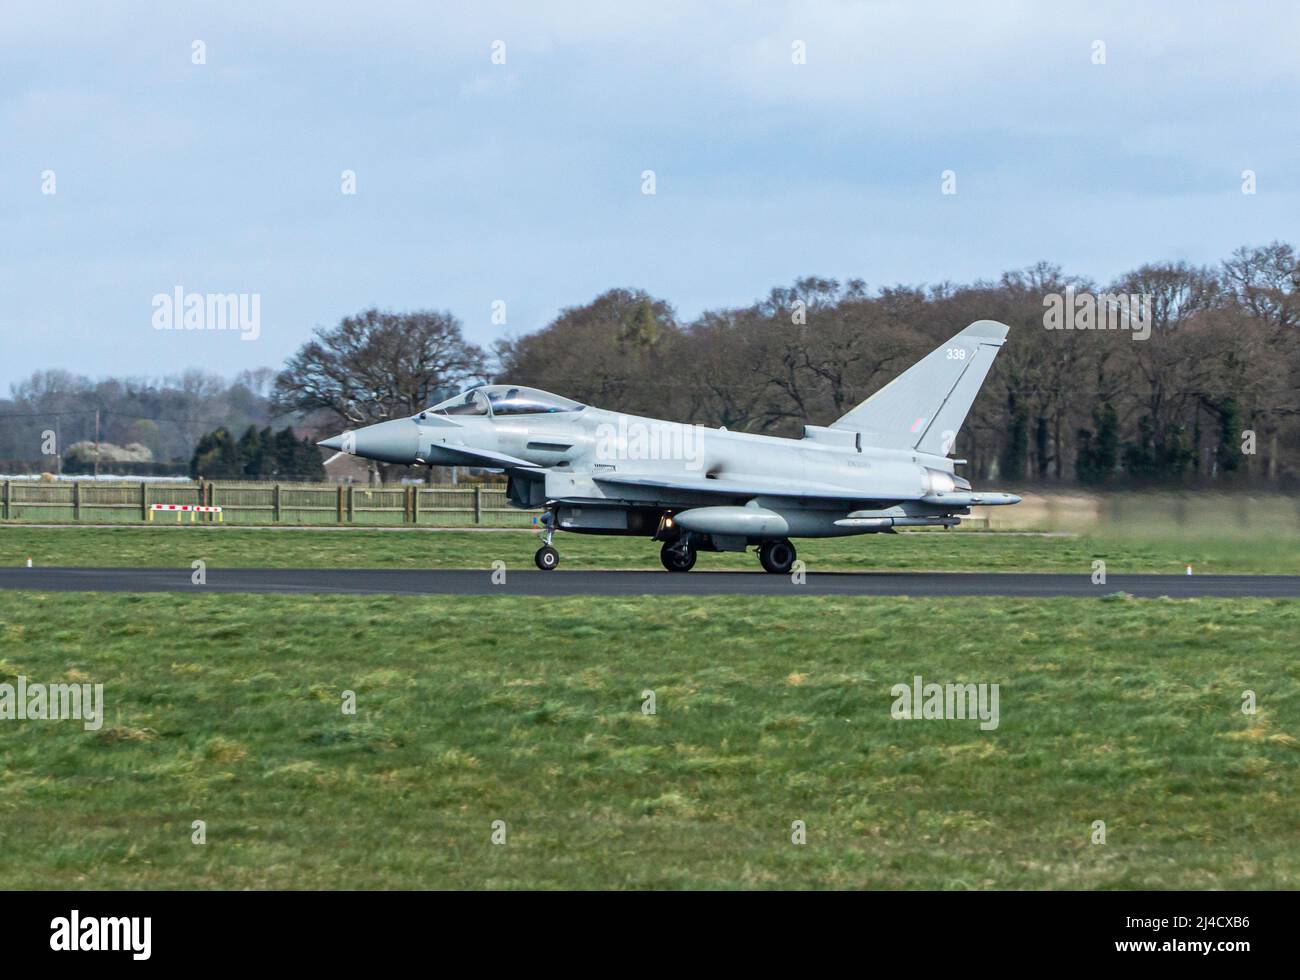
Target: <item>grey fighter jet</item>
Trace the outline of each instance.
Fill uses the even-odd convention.
[[[388,463],[469,466],[508,473],[508,498],[515,507],[540,510],[544,542],[534,558],[539,569],[554,570],[560,558],[551,541],[556,531],[639,536],[662,542],[661,560],[667,571],[687,572],[695,565],[698,552],[742,551],[756,545],[761,566],[770,573],[789,573],[797,557],[791,539],[889,532],[898,527],[957,525],[972,505],[1014,505],[1021,498],[1009,493],[976,492],[953,468],[964,460],[950,458],[955,438],[1007,334],[1006,325],[983,319],[966,328],[828,427],[806,425],[801,439],[774,437],[633,416],[589,406],[536,389],[505,384],[476,387],[408,418],[389,420],[324,440],[320,446]]]

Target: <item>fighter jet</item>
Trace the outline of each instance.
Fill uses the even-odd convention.
[[[802,439],[775,437],[641,417],[602,409],[529,387],[501,384],[477,386],[410,417],[381,422],[322,441],[322,447],[386,463],[476,467],[507,473],[509,503],[522,509],[539,510],[543,541],[534,558],[539,570],[555,570],[560,557],[552,542],[555,532],[639,536],[661,542],[661,562],[670,573],[691,571],[700,552],[741,552],[756,546],[761,567],[774,574],[789,573],[797,557],[791,539],[891,532],[897,527],[955,526],[971,507],[1016,504],[1021,498],[1011,493],[976,492],[954,469],[966,461],[950,457],[956,436],[1009,330],[1004,324],[984,319],[970,325],[829,426],[804,425]]]

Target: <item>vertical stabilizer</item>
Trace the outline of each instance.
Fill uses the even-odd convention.
[[[991,320],[980,320],[970,325],[832,424],[831,428],[860,432],[863,446],[891,449],[913,449],[938,455],[947,455],[1008,333],[1008,326]]]

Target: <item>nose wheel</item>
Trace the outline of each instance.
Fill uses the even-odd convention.
[[[760,562],[765,571],[776,574],[789,574],[797,556],[796,549],[788,539],[777,539],[762,542],[759,548],[759,554]]]

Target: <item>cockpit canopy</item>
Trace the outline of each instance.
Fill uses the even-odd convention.
[[[537,389],[510,385],[489,385],[475,388],[446,400],[428,409],[427,412],[452,416],[493,416],[547,414],[581,411],[585,406],[572,400]]]

